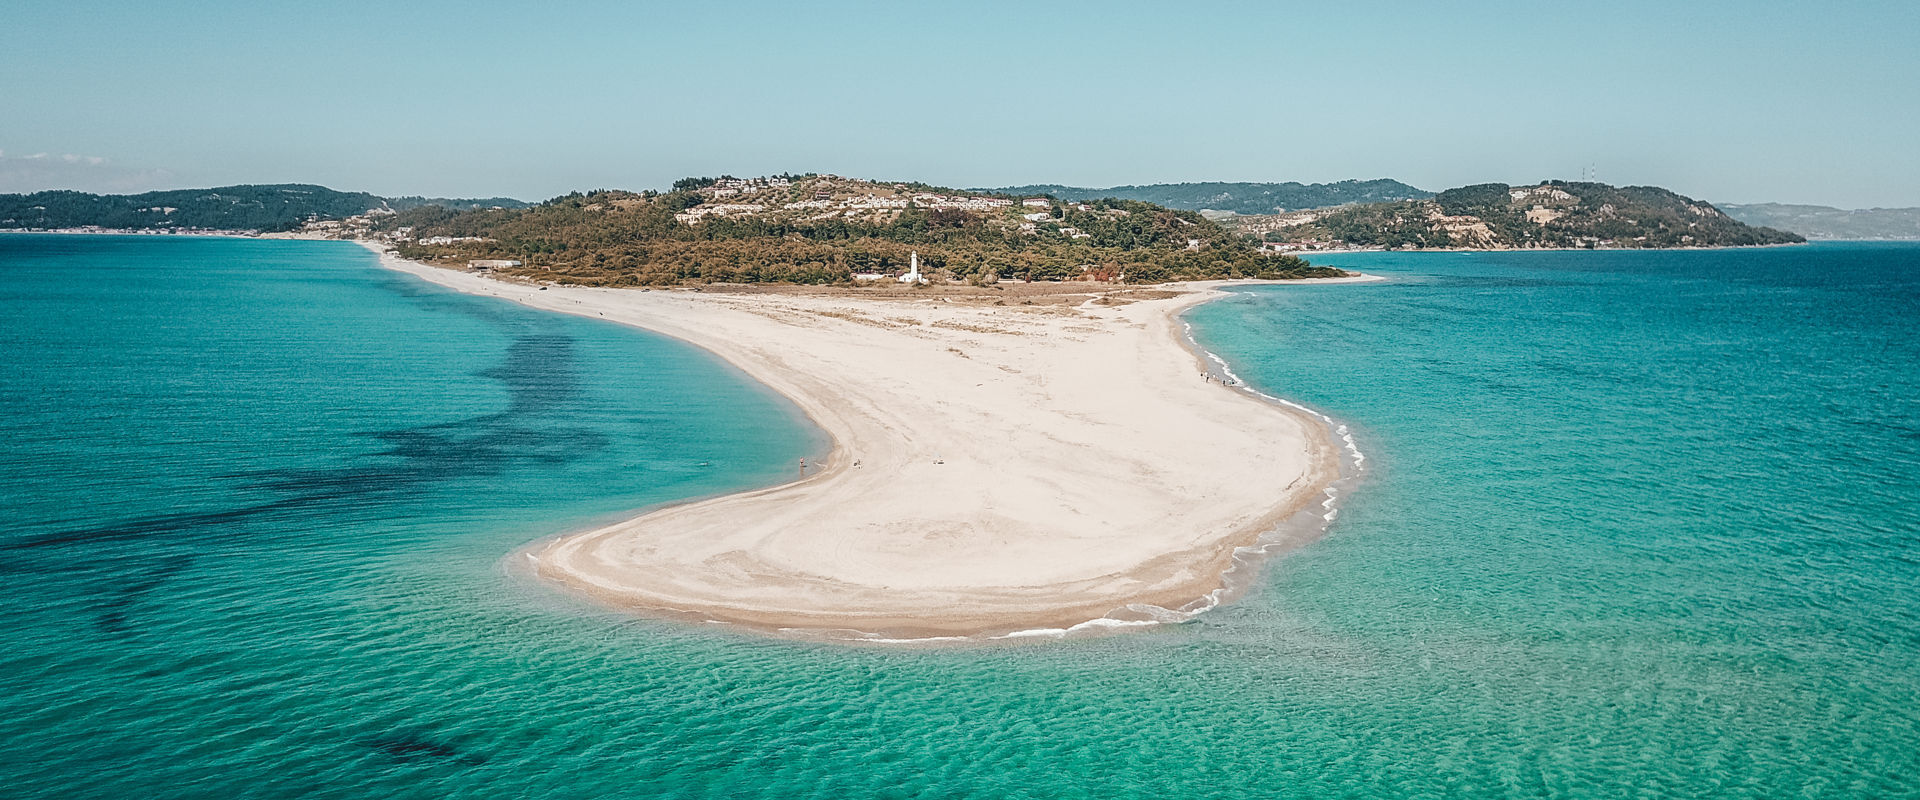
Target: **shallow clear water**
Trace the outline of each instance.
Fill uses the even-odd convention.
[[[1326,260],[1396,276],[1387,284],[1249,289],[1190,313],[1200,339],[1258,388],[1310,403],[1355,427],[1371,468],[1327,538],[1274,561],[1250,596],[1195,621],[1139,634],[1038,645],[964,649],[866,649],[765,639],[604,613],[506,574],[502,559],[524,542],[651,504],[773,482],[824,446],[788,406],[700,352],[638,331],[451,294],[377,268],[365,250],[339,243],[0,235],[0,570],[0,794],[25,797],[608,797],[949,797],[1902,796],[1920,783],[1920,408],[1920,247],[1836,245],[1744,252],[1365,255]]]

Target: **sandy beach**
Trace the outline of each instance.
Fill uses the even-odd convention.
[[[1206,377],[1207,366],[1185,343],[1178,312],[1219,294],[1209,285],[1170,286],[1174,291],[1125,290],[1070,305],[998,305],[937,297],[880,300],[827,295],[530,286],[381,256],[385,265],[454,289],[646,328],[705,348],[797,403],[835,442],[828,461],[788,484],[658,509],[623,522],[538,543],[521,555],[537,574],[617,606],[788,632],[852,638],[979,637],[1172,620],[1215,602],[1236,553],[1296,514],[1317,510],[1339,470],[1339,454],[1321,421]]]

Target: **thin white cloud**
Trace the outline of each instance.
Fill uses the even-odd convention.
[[[0,193],[31,192],[53,189],[68,189],[104,193],[134,193],[169,187],[174,184],[174,174],[164,169],[144,169],[122,166],[105,157],[70,153],[55,155],[45,152],[10,157],[0,149]]]

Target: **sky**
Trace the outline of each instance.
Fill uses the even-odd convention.
[[[966,187],[1051,183],[1087,186],[1208,180],[1313,182],[1390,177],[1432,190],[1474,183],[1574,179],[1661,186],[1714,202],[1800,202],[1852,208],[1920,206],[1920,2],[1713,0],[1554,2],[1071,3],[478,2],[69,2],[7,3],[0,21],[0,192],[63,188],[110,192],[248,183],[303,182],[388,195],[552,197],[573,190],[662,188],[679,176],[819,172]]]

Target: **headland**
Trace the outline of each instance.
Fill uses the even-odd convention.
[[[410,262],[383,251],[383,264],[453,289],[645,328],[703,347],[790,399],[833,439],[832,455],[784,485],[661,508],[618,523],[541,541],[517,556],[536,573],[613,606],[742,625],[770,632],[859,640],[978,638],[1177,621],[1216,604],[1242,547],[1286,545],[1271,538],[1290,517],[1319,515],[1340,470],[1340,452],[1322,419],[1257,397],[1220,378],[1187,344],[1178,313],[1220,293],[1210,284],[1104,288],[1082,295],[956,297],[901,288],[873,298],[828,291],[640,290],[518,283]]]

